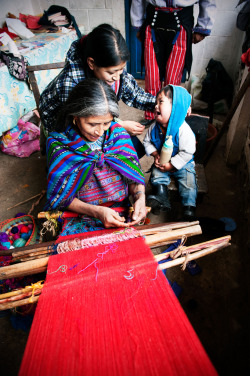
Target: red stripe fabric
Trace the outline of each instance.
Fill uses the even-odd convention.
[[[208,376],[217,374],[198,338],[162,272],[158,271],[151,252],[141,237],[126,241],[62,254],[50,257],[45,285],[39,300],[20,370],[19,376],[51,375],[55,376],[98,375],[133,375],[148,376],[153,375]]]
[[[186,47],[186,33],[185,29],[181,26],[179,35],[174,45],[166,66],[166,71],[164,85],[171,84],[176,85],[180,85],[185,61]],[[154,50],[152,38],[151,33],[151,27],[150,25],[146,27],[145,42],[144,54],[145,66],[145,90],[155,96],[162,86],[160,79],[158,66]],[[154,119],[154,115],[153,112],[145,111],[145,119]]]

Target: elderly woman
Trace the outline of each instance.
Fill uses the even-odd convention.
[[[73,88],[58,118],[57,127],[61,132],[51,132],[47,142],[48,178],[47,200],[46,209],[51,210],[57,209],[70,211],[84,215],[84,219],[91,218],[95,220],[94,228],[105,227],[125,227],[139,223],[146,215],[144,178],[137,155],[127,131],[113,122],[113,118],[119,116],[117,97],[111,87],[103,81],[95,78],[91,78],[83,81]],[[127,223],[125,217],[118,212],[130,205],[127,197],[132,195],[134,209],[131,223]]]

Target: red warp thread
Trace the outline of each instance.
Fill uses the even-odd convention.
[[[148,376],[155,375],[203,376],[218,375],[215,370],[163,273],[158,270],[151,251],[141,237],[120,242],[62,254],[50,257],[47,277],[38,304],[22,362],[19,376],[50,375],[57,376],[96,376],[100,375],[121,376],[133,375]]]

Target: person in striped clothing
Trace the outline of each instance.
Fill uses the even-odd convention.
[[[95,78],[86,78],[74,87],[60,112],[55,126],[55,131],[50,133],[47,139],[48,181],[46,210],[67,210],[84,216],[81,231],[84,225],[85,216],[95,219],[95,227],[127,227],[138,223],[146,216],[145,197],[145,179],[135,150],[128,132],[112,120],[119,115],[119,108],[116,94],[110,86],[102,80]],[[125,214],[130,205],[129,196],[133,197],[133,205],[134,209],[130,223],[126,222]]]
[[[130,12],[131,22],[132,26],[138,29],[137,37],[141,40],[144,53],[143,54],[145,69],[145,91],[155,96],[162,86],[169,84],[178,85],[189,77],[192,61],[192,43],[198,43],[211,33],[214,20],[214,14],[216,7],[215,0],[132,0]],[[199,14],[194,28],[193,7],[195,3],[199,3]],[[150,123],[154,118],[154,112],[145,110],[145,119]]]
[[[139,87],[134,77],[130,74],[126,72],[125,66],[130,57],[129,51],[125,41],[120,32],[109,24],[101,24],[95,28],[88,34],[73,42],[67,54],[65,62],[65,66],[56,78],[51,81],[42,93],[40,97],[39,107],[45,135],[47,137],[49,133],[53,131],[55,126],[58,112],[64,105],[72,89],[81,81],[89,77],[95,77],[104,81],[114,90],[118,99],[123,101],[127,106],[136,108],[142,110],[154,110],[155,102],[155,96],[145,92],[143,88]],[[127,130],[131,137],[140,159],[145,153],[144,148],[137,137],[144,131],[144,126],[138,122],[133,120],[123,120],[119,119],[119,124]]]

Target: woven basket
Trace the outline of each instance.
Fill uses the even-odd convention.
[[[23,225],[27,225],[31,224],[33,225],[33,229],[29,239],[27,241],[25,245],[26,246],[30,244],[35,244],[37,239],[37,227],[34,219],[35,218],[30,215],[24,215],[16,218],[8,219],[2,222],[0,222],[0,232],[4,232],[8,235],[13,227],[21,224]]]

